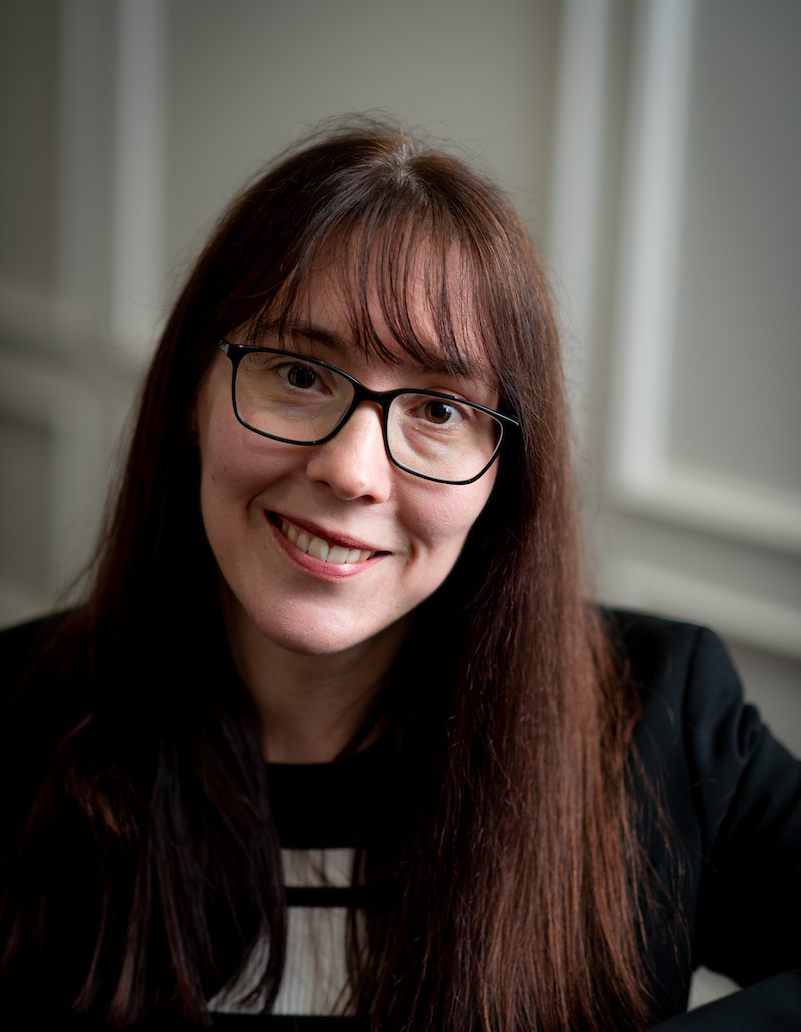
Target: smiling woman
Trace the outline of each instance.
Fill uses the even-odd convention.
[[[586,598],[575,529],[558,343],[537,254],[504,196],[464,164],[418,143],[397,127],[361,120],[323,134],[278,163],[233,203],[196,265],[170,319],[144,386],[130,452],[87,598],[77,609],[3,634],[0,655],[11,689],[1,749],[9,813],[4,823],[0,1007],[56,1027],[227,1026],[504,1032],[644,1029],[685,1009],[691,968],[702,961],[750,984],[801,963],[798,937],[782,934],[800,919],[801,770],[742,704],[732,667],[714,636],[695,627],[598,611]],[[721,1020],[725,1028],[761,1029],[766,1006],[793,1023],[801,1011],[801,980],[783,973]]]
[[[253,674],[261,685],[256,698],[276,692],[276,644],[300,653],[349,653],[352,661],[384,639],[397,651],[409,628],[403,619],[440,586],[456,562],[471,527],[486,504],[496,479],[492,461],[499,451],[504,417],[468,405],[468,398],[493,396],[479,376],[455,375],[429,358],[425,369],[392,340],[398,340],[386,324],[373,331],[385,342],[381,356],[359,346],[336,267],[310,274],[299,314],[293,313],[292,347],[304,347],[303,354],[223,345],[236,364],[232,407],[232,365],[221,352],[215,359],[198,392],[196,414],[201,462],[201,508],[206,534],[224,580],[223,609],[235,663],[244,639],[264,654]],[[408,300],[410,326],[426,324],[427,299],[419,288]],[[342,728],[314,759],[334,759],[355,729]],[[364,687],[347,675],[342,686],[343,697],[364,697]],[[277,344],[288,334],[273,330],[266,339]],[[348,373],[324,362],[335,358],[350,368]],[[262,721],[267,734],[272,722]]]

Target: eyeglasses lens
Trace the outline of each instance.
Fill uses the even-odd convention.
[[[355,394],[354,386],[347,378],[332,369],[290,356],[265,352],[249,352],[239,363],[235,385],[237,410],[241,419],[252,428],[273,437],[300,444],[308,444],[324,439],[335,431],[350,407]],[[497,420],[469,404],[416,392],[410,392],[395,397],[390,406],[387,422],[387,444],[394,461],[411,471],[436,480],[459,482],[478,476],[493,459],[501,436],[501,425]]]
[[[406,468],[438,480],[457,482],[471,479],[481,473],[494,456],[500,436],[500,424],[493,418],[468,404],[415,393],[396,396],[391,405],[387,427],[388,446],[393,458]]]

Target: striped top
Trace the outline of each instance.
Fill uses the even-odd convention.
[[[215,1026],[256,1027],[267,1029],[320,1030],[362,1030],[366,1023],[348,1014],[346,946],[349,909],[359,904],[361,893],[351,885],[356,843],[368,845],[375,835],[376,818],[386,804],[391,759],[385,744],[379,741],[365,750],[329,764],[268,764],[268,778],[271,801],[280,839],[288,908],[286,956],[282,981],[270,1016],[260,1015],[263,999],[246,1004],[241,999],[256,985],[267,963],[267,940],[256,944],[239,979],[227,985],[208,1002],[215,1019]],[[221,1016],[238,1015],[239,1019],[226,1019]],[[251,1023],[244,1015],[254,1015]]]

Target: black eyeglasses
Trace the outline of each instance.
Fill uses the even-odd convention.
[[[371,391],[347,373],[320,360],[281,350],[232,344],[222,339],[217,346],[233,362],[232,395],[235,416],[244,427],[273,440],[300,445],[321,445],[335,436],[362,402],[369,401],[381,406],[384,444],[389,458],[398,468],[428,481],[458,485],[473,483],[486,472],[498,456],[507,430],[520,426],[514,418],[448,394],[405,388],[382,392]]]

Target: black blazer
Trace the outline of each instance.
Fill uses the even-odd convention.
[[[801,764],[771,737],[752,707],[744,705],[738,678],[718,637],[702,628],[634,614],[610,614],[609,631],[627,657],[643,698],[643,714],[635,732],[636,760],[642,803],[641,840],[651,868],[651,891],[655,904],[643,947],[651,975],[660,1020],[658,1032],[801,1032],[801,953]],[[702,964],[728,975],[745,988],[726,999],[685,1014],[691,971]],[[0,666],[12,691],[29,658],[38,629],[33,625],[0,634]],[[291,1018],[216,1016],[215,1027],[246,1029],[287,1028]],[[48,694],[61,719],[42,712],[44,739],[55,718],[62,727],[71,704],[50,687]],[[29,741],[18,755],[24,767],[45,745]],[[13,986],[0,985],[0,999],[19,999]],[[346,1020],[329,1027],[360,1027]],[[73,1026],[65,1014],[62,1027]],[[41,1001],[31,999],[33,1012]]]
[[[720,640],[710,630],[639,615],[618,614],[613,621],[643,687],[644,712],[634,737],[647,780],[662,793],[677,844],[671,857],[662,845],[659,831],[649,820],[654,808],[646,806],[643,832],[654,867],[654,884],[665,908],[648,951],[660,1006],[665,1017],[685,1007],[691,970],[701,964],[725,974],[746,989],[717,1002],[658,1024],[659,1032],[766,1032],[770,1030],[801,1030],[801,910],[801,765],[770,735],[752,706],[744,705],[738,677]]]

